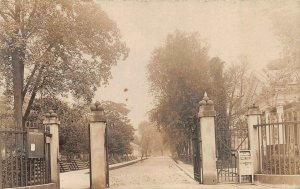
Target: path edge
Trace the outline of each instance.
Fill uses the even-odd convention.
[[[175,163],[176,167],[177,167],[189,177],[196,182],[198,182],[194,179],[194,175],[181,166],[180,166],[178,162],[184,163],[179,160],[174,160],[176,159],[172,158]]]
[[[109,165],[109,170],[113,170],[124,167],[135,164],[135,163],[143,161],[147,159],[148,158],[145,158],[141,159],[137,159],[132,161],[124,162],[116,164]]]

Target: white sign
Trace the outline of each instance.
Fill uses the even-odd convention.
[[[50,143],[51,138],[50,137],[46,137],[46,143]]]
[[[253,165],[252,161],[251,152],[250,150],[240,150],[242,151],[238,151],[238,172],[240,182],[241,180],[241,176],[246,175],[251,175],[252,177],[252,182],[253,180]]]
[[[31,151],[35,151],[36,147],[35,149],[35,144],[31,144]]]

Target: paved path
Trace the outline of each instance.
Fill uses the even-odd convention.
[[[62,173],[60,174],[61,188],[62,189],[84,189],[89,188],[90,184],[89,179],[90,181],[89,169],[86,169],[82,170],[74,171]],[[135,159],[137,160],[128,161],[126,162],[109,165],[109,169],[112,170],[120,168],[126,166],[131,165],[141,160],[139,159]]]
[[[159,189],[163,188],[170,189],[175,185],[180,189],[184,188],[188,189],[198,185],[194,180],[190,178],[176,166],[174,161],[168,157],[161,157],[157,158],[151,158],[141,161],[129,166],[113,170],[110,171],[110,188],[113,189],[150,189]],[[89,170],[82,170],[78,171],[75,171],[63,173],[61,175],[61,189],[85,189],[89,188]]]
[[[63,189],[88,189],[90,185],[89,182],[89,169],[83,169],[85,170],[74,171],[62,173],[60,175],[60,188]]]
[[[282,188],[286,189],[287,187],[271,185],[233,184],[204,185],[200,184],[196,182],[191,178],[193,169],[191,165],[185,164],[181,162],[177,165],[170,157],[156,157],[154,158],[150,158],[126,167],[124,167],[110,171],[110,188],[113,189],[228,189],[256,189],[261,188],[265,189],[276,188]],[[80,171],[69,172],[61,174],[61,189],[84,189],[89,188],[89,177],[88,170],[82,170]]]
[[[111,171],[110,174],[110,188],[115,189],[175,189],[173,188],[184,189],[194,188],[198,185],[194,180],[190,178],[176,166],[174,161],[168,157],[158,157],[154,158],[150,158],[141,162],[134,164],[134,165]]]

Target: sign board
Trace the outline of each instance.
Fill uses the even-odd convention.
[[[30,151],[34,152],[35,150],[35,144],[31,144],[31,148]]]
[[[44,152],[45,142],[45,137],[43,131],[37,129],[33,129],[32,128],[28,129],[27,141],[28,157],[29,158],[44,158],[45,154]]]
[[[249,150],[242,150],[238,151],[237,167],[238,169],[239,180],[241,183],[241,176],[252,176],[252,182],[253,180],[253,164],[252,160],[251,151]]]

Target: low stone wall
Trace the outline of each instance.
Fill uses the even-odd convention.
[[[20,187],[14,188],[15,189],[56,189],[56,184],[54,183],[49,183],[51,184],[38,185],[30,186]],[[13,189],[13,188],[6,188],[9,189]]]
[[[275,175],[259,174],[255,174],[254,176],[254,180],[257,182],[267,184],[285,185],[293,185],[300,186],[300,175]]]

